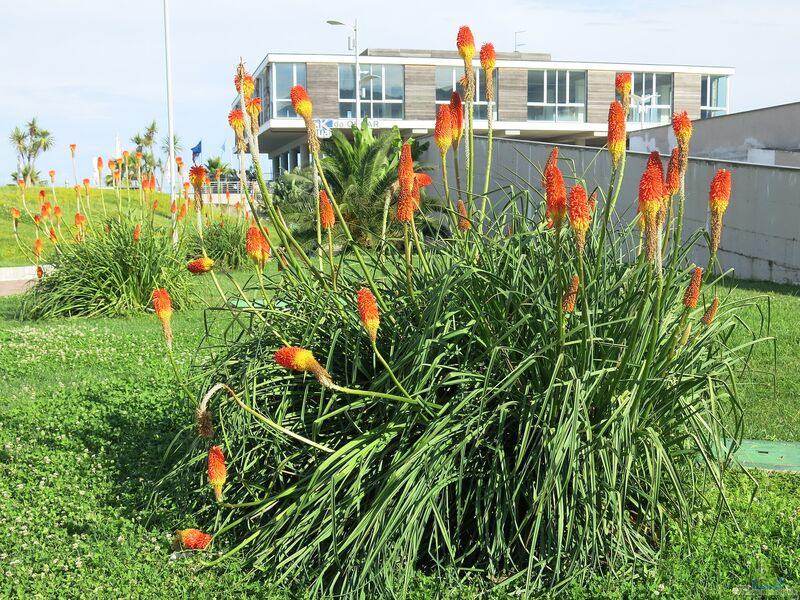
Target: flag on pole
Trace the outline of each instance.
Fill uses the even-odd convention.
[[[221,155],[225,156],[224,155],[226,151],[226,146],[227,140],[224,140],[222,145],[221,148]]]
[[[198,143],[195,147],[191,148],[192,156],[192,162],[196,164],[196,159],[201,155],[202,151],[202,140],[198,142]]]

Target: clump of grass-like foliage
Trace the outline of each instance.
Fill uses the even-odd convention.
[[[246,251],[245,239],[248,226],[248,222],[242,216],[222,216],[212,220],[206,224],[203,230],[203,239],[201,240],[194,229],[186,242],[187,246],[186,256],[189,260],[203,254],[203,246],[209,257],[213,259],[217,265],[228,270],[239,270],[250,266]]]
[[[153,288],[169,287],[175,308],[179,309],[186,306],[190,301],[189,275],[186,270],[185,251],[174,245],[169,229],[150,226],[146,221],[140,228],[138,236],[133,235],[137,224],[126,218],[108,220],[104,226],[90,227],[81,242],[61,244],[53,257],[53,268],[49,270],[24,294],[20,307],[20,317],[24,319],[38,319],[71,316],[117,316],[145,310],[150,306]]]
[[[438,239],[433,247],[417,239],[413,217],[399,224],[406,234],[403,248],[387,247],[382,254],[359,250],[346,226],[337,221],[353,252],[343,259],[317,262],[295,252],[296,242],[278,217],[262,180],[261,191],[275,230],[273,251],[287,267],[273,276],[259,270],[259,299],[245,298],[208,331],[205,342],[213,359],[196,367],[205,437],[198,437],[193,426],[172,445],[172,466],[160,489],[176,494],[231,552],[242,552],[271,578],[325,594],[368,597],[402,595],[416,570],[471,575],[526,594],[657,557],[669,524],[687,528],[695,511],[708,506],[700,480],[720,486],[742,432],[742,412],[736,398],[736,379],[752,343],[732,345],[740,306],[722,297],[716,315],[705,314],[715,295],[718,278],[707,276],[697,304],[685,300],[693,271],[687,257],[702,231],[681,243],[682,206],[659,223],[658,241],[637,251],[635,225],[612,227],[615,202],[624,169],[624,156],[593,216],[582,253],[569,226],[547,228],[538,193],[557,216],[557,202],[532,181],[527,191],[508,193],[484,220],[480,193],[467,195],[455,239]],[[205,480],[205,456],[211,442],[225,449],[228,473],[222,502],[214,504]],[[277,364],[272,353],[286,345],[311,349],[327,374],[316,367],[301,375]],[[381,322],[374,346],[359,319],[355,293],[367,287],[377,298]],[[257,142],[246,125],[248,145],[259,177]],[[322,173],[322,183],[339,217],[337,202]],[[571,173],[587,190],[601,185]],[[577,296],[567,290],[580,273]],[[315,152],[313,125],[309,127],[311,152]],[[473,189],[467,160],[466,189]]]

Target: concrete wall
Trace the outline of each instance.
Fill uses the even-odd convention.
[[[796,150],[800,149],[800,102],[695,121],[693,125],[693,133],[690,146],[692,156],[786,166],[798,166],[798,156]],[[630,131],[630,150],[645,151],[658,150],[663,154],[670,152],[676,141],[670,125],[640,131]],[[753,150],[777,150],[774,152],[753,152]]]
[[[707,227],[709,182],[717,169],[729,169],[732,174],[732,197],[725,217],[719,257],[724,268],[733,268],[738,278],[800,284],[800,168],[773,167],[691,158],[687,177],[684,233],[686,238],[698,229]],[[541,190],[541,176],[535,165],[542,169],[553,146],[545,143],[503,139],[494,139],[491,190],[512,185],[517,189]],[[610,161],[607,152],[577,146],[560,146],[560,164],[568,184],[571,167],[567,159],[574,160],[576,171],[583,174],[590,188],[599,185],[606,189],[610,172]],[[635,218],[638,195],[638,182],[647,160],[648,154],[629,152],[623,184],[617,203],[617,219],[628,222]],[[475,138],[475,175],[476,187],[482,186],[485,170],[486,138]],[[693,260],[704,267],[708,259],[706,247],[696,244]],[[437,165],[441,163],[434,143],[422,161]],[[500,190],[490,194],[493,204],[499,206],[506,202],[506,195]],[[434,183],[441,194],[441,177],[434,172]],[[448,174],[452,187],[455,180],[452,167]]]

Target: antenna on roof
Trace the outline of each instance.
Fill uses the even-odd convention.
[[[522,34],[527,32],[527,30],[520,30],[514,32],[514,51],[515,53],[519,52],[519,48],[526,45],[524,42],[519,42],[518,39],[519,34]]]

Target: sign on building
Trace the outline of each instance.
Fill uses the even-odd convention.
[[[317,136],[318,138],[322,139],[326,138],[330,138],[332,134],[331,130],[334,125],[333,119],[320,119],[318,118],[314,120]]]

